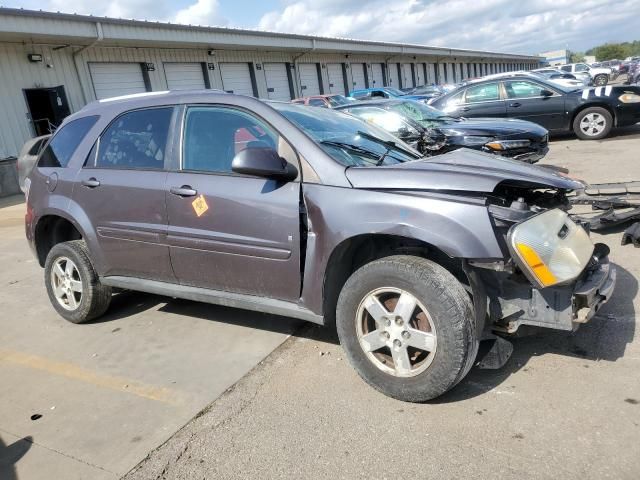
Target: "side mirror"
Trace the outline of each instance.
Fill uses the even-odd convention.
[[[554,92],[545,89],[541,91],[541,95],[544,97],[550,97],[554,95]]]
[[[238,173],[257,176],[272,179],[284,181],[289,181],[294,180],[297,176],[297,169],[281,157],[274,148],[266,147],[249,147],[239,152],[232,161],[232,171]]]

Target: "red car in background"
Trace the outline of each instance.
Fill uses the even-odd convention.
[[[349,104],[356,101],[339,94],[328,94],[324,95],[317,95],[298,98],[291,101],[291,103],[303,105],[327,108],[335,108],[335,107]]]

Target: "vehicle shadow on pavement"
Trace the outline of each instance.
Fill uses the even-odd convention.
[[[84,323],[84,325],[89,325],[103,323],[123,319],[137,314],[153,308],[162,303],[171,301],[171,298],[140,292],[126,290],[114,294],[106,314],[94,320]]]
[[[521,369],[528,370],[527,364],[530,358],[550,354],[568,356],[585,360],[584,367],[589,369],[589,361],[605,361],[614,362],[624,356],[627,345],[633,341],[636,327],[634,300],[638,291],[638,283],[633,274],[616,263],[617,275],[617,286],[611,299],[588,323],[583,325],[575,332],[564,332],[541,328],[524,330],[521,326],[522,336],[509,338],[514,347],[513,354],[504,367],[497,370],[487,370],[474,367],[463,381],[452,390],[430,403],[451,403],[465,400],[482,395],[498,386]]]
[[[31,436],[27,436],[9,445],[5,444],[0,436],[0,479],[5,480],[17,480],[18,476],[15,467],[17,463],[30,449],[33,444],[33,440]]]

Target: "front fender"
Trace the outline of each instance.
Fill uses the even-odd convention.
[[[322,310],[322,295],[324,275],[332,252],[341,244],[348,239],[367,234],[391,235],[419,240],[435,247],[451,257],[464,259],[479,258],[505,258],[496,237],[484,199],[422,192],[398,192],[330,187],[321,185],[304,185],[304,197],[307,210],[309,231],[305,264],[303,298],[307,307],[319,314]]]

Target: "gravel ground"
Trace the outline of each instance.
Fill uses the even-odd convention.
[[[589,323],[573,334],[543,330],[514,340],[515,353],[503,369],[495,371],[474,369],[460,385],[439,400],[426,404],[409,404],[389,399],[365,385],[347,363],[332,333],[315,326],[306,326],[133,470],[126,479],[371,478],[635,479],[640,478],[640,342],[636,334],[636,309],[639,305],[637,277],[640,272],[640,254],[630,246],[620,246],[620,229],[606,235],[593,235],[597,241],[604,241],[612,248],[612,259],[618,266],[618,286],[612,301]],[[615,137],[600,142],[581,142],[569,137],[554,140],[546,163],[568,167],[575,176],[593,182],[639,180],[640,127],[619,131]]]

